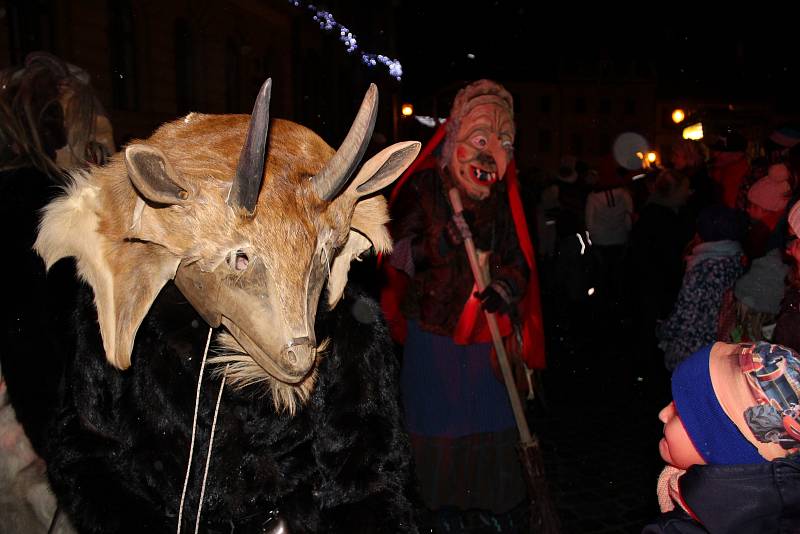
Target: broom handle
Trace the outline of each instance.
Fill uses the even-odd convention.
[[[520,440],[523,446],[529,445],[532,441],[530,432],[519,395],[515,385],[508,359],[496,319],[495,314],[484,311],[492,337],[495,349],[520,436]],[[484,280],[483,274],[479,266],[477,254],[473,240],[469,237],[463,240],[478,291],[483,292],[490,281]],[[450,188],[449,195],[452,207],[456,215],[464,211],[459,190],[455,188]]]

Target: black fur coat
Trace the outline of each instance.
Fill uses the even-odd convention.
[[[293,532],[415,532],[411,506],[405,495],[409,472],[409,448],[398,405],[397,364],[376,302],[349,291],[334,310],[317,315],[318,339],[333,336],[331,348],[321,360],[317,385],[307,405],[294,416],[276,415],[271,398],[255,385],[241,392],[225,389],[221,401],[201,519],[201,532],[260,532],[271,529],[270,519],[279,512]],[[165,288],[137,334],[131,369],[121,372],[105,362],[90,288],[80,290],[76,314],[77,350],[66,366],[66,376],[57,414],[48,432],[45,456],[53,489],[79,532],[174,532],[190,447],[195,390],[208,328],[171,283]],[[193,532],[210,431],[220,380],[206,368],[201,398],[196,442],[183,518],[183,532]]]

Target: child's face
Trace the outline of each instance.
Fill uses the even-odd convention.
[[[690,465],[701,464],[706,464],[695,448],[688,435],[683,424],[679,418],[673,402],[672,402],[659,412],[659,420],[664,423],[663,437],[659,444],[659,451],[663,460],[669,464],[680,469],[687,469]]]

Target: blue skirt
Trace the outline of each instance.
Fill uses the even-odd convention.
[[[506,388],[493,374],[490,361],[491,344],[455,345],[451,338],[422,331],[416,321],[409,321],[401,377],[401,383],[406,422],[409,432],[420,436],[441,437],[460,437],[472,434],[503,431],[516,427]]]

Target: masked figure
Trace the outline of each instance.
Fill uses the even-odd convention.
[[[0,506],[0,524],[10,532],[71,532],[64,514],[52,520],[57,505],[49,486],[42,460],[44,434],[36,423],[45,420],[56,399],[58,363],[54,356],[71,344],[67,336],[55,331],[42,332],[35,326],[50,321],[68,324],[72,312],[71,299],[78,285],[65,265],[58,266],[45,277],[40,260],[32,249],[40,210],[55,195],[68,172],[86,168],[91,164],[103,164],[114,151],[112,128],[84,70],[48,53],[36,52],[27,56],[24,66],[8,68],[0,73],[0,220],[8,230],[6,251],[13,259],[6,272],[12,282],[6,290],[6,299],[16,304],[3,309],[0,329],[2,370],[0,378],[0,465],[0,492],[6,496]],[[42,362],[30,356],[35,352],[50,355],[47,369],[54,374],[42,371]],[[58,296],[59,305],[45,305],[48,295]],[[35,380],[24,384],[24,376],[36,376]],[[23,433],[15,418],[26,428],[28,434]]]
[[[484,79],[462,89],[457,95],[449,118],[395,191],[391,207],[395,247],[387,272],[391,284],[383,293],[383,305],[396,339],[405,342],[402,383],[406,420],[412,441],[422,495],[428,508],[479,509],[502,515],[524,499],[524,486],[515,452],[517,433],[506,389],[492,371],[491,340],[482,310],[497,313],[503,335],[523,342],[522,357],[529,368],[544,367],[542,334],[535,266],[512,161],[515,132],[512,97],[502,86]],[[469,231],[492,282],[483,293],[477,293],[463,242]],[[463,217],[454,216],[447,192],[454,187],[459,189],[464,207]]]
[[[0,358],[10,400],[35,449],[47,464],[47,474],[61,514],[81,533],[254,532],[416,532],[412,505],[406,495],[411,449],[401,426],[396,361],[377,303],[347,285],[350,262],[370,250],[390,251],[387,202],[376,192],[396,180],[419,153],[419,142],[395,143],[362,163],[377,118],[378,92],[374,84],[367,91],[349,132],[337,151],[302,125],[270,117],[271,80],[261,86],[251,116],[191,114],[163,125],[147,138],[133,141],[104,165],[70,173],[63,188],[33,188],[31,180],[5,180],[3,222],[29,242],[13,250],[11,296],[15,305],[5,307]],[[44,529],[22,528],[18,532],[47,532],[48,517]],[[0,525],[7,519],[0,501]]]

